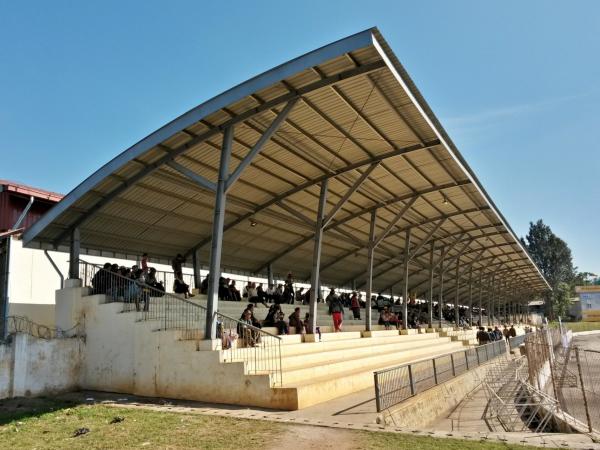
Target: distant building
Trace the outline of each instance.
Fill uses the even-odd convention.
[[[584,286],[577,286],[576,291],[579,295],[582,319],[584,321],[600,321],[600,285],[588,285]]]

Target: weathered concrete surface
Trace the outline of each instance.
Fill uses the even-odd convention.
[[[15,334],[10,345],[0,345],[0,398],[43,395],[69,391],[80,388],[81,358],[84,344],[81,339],[58,339],[48,340],[40,339],[24,334]]]

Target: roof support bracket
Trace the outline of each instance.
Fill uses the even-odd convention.
[[[335,215],[348,200],[351,196],[363,183],[368,177],[374,169],[380,165],[381,161],[378,161],[373,163],[363,172],[359,178],[348,190],[344,195],[332,209],[324,220],[323,223],[323,227],[326,227]]]
[[[388,225],[381,235],[376,238],[373,245],[376,247],[385,239],[392,229],[403,217],[406,213],[413,205],[419,197],[419,194],[409,200],[404,206],[401,210],[393,219]]]
[[[202,187],[212,192],[216,192],[217,187],[215,183],[197,174],[191,170],[180,164],[174,161],[171,161],[166,164]]]
[[[228,178],[225,184],[225,192],[228,192],[239,178],[244,170],[252,161],[283,123],[299,99],[295,98],[290,100],[259,139],[249,152],[239,164],[232,174]]]

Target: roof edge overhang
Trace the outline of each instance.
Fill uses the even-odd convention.
[[[411,99],[416,107],[434,131],[442,144],[453,158],[458,165],[462,168],[478,191],[493,211],[498,217],[506,229],[535,268],[541,278],[549,289],[552,290],[550,285],[519,239],[510,225],[493,201],[481,183],[441,124],[409,75],[395,55],[377,28],[372,28],[371,31],[373,35],[373,44],[384,60],[386,64],[390,69],[397,80],[405,90],[407,94]]]

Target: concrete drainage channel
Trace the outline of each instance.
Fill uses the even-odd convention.
[[[459,438],[464,434],[481,436],[493,433],[503,436],[502,440],[512,437],[511,442],[518,438],[534,445],[540,445],[531,441],[534,437],[548,440],[563,439],[586,442],[585,448],[600,448],[594,444],[596,437],[587,433],[577,434],[582,430],[573,426],[573,420],[560,409],[557,401],[525,382],[520,376],[526,373],[526,359],[522,357],[513,358],[507,355],[492,361],[418,394],[399,404],[380,413],[376,421],[387,428],[406,427],[426,431],[444,431],[449,435]],[[569,444],[570,448],[575,448],[574,444]]]

